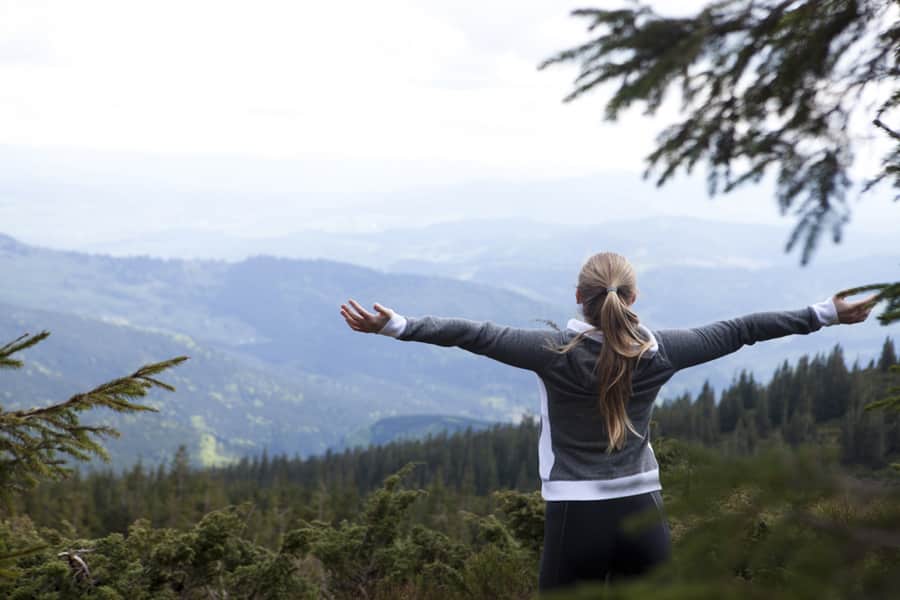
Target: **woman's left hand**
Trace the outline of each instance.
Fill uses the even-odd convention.
[[[367,333],[378,333],[390,319],[393,313],[391,309],[384,307],[377,303],[373,305],[378,314],[373,314],[366,311],[359,303],[352,299],[348,300],[349,306],[341,304],[341,313],[350,328],[356,331]]]

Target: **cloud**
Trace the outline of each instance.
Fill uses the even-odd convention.
[[[59,231],[83,231],[68,224],[91,206],[110,214],[101,227],[111,235],[126,227],[160,228],[189,214],[193,224],[203,225],[213,206],[230,228],[256,222],[269,229],[303,221],[344,225],[349,204],[359,209],[352,217],[365,224],[394,205],[393,191],[426,190],[473,181],[549,182],[613,172],[639,173],[661,127],[678,114],[676,106],[665,105],[656,119],[632,110],[613,124],[602,121],[603,91],[571,104],[561,103],[577,72],[569,66],[537,72],[536,65],[549,55],[587,39],[586,22],[568,16],[582,2],[539,0],[400,0],[327,2],[267,0],[248,2],[193,0],[138,2],[122,0],[37,0],[0,2],[4,18],[0,25],[0,146],[16,157],[22,148],[69,148],[57,161],[36,153],[34,178],[16,188],[0,222],[22,222],[27,211],[30,231],[39,231],[54,218]],[[704,212],[706,198],[684,199],[669,188],[651,208],[670,212]],[[468,199],[469,210],[517,214],[516,198],[480,196]],[[776,214],[770,188],[755,188],[761,209]],[[881,155],[870,144],[860,158],[876,165]],[[678,11],[689,12],[705,3],[700,0],[677,2]],[[50,177],[59,186],[50,191],[33,183]],[[713,206],[721,215],[731,210],[725,201]],[[165,207],[166,219],[153,222],[159,207]],[[669,14],[676,3],[655,3]],[[384,218],[407,219],[403,209]],[[63,210],[69,198],[81,204]],[[78,167],[66,170],[75,155]],[[554,196],[550,190],[535,203]]]
[[[162,1],[151,3],[59,0],[40,3],[15,3],[7,9],[14,14],[3,33],[3,43],[57,59],[39,64],[0,63],[0,73],[7,91],[0,98],[0,144],[58,146],[181,154],[228,152],[259,156],[455,160],[476,161],[501,169],[546,170],[548,175],[587,171],[597,166],[634,169],[652,140],[652,125],[640,117],[626,123],[628,135],[601,124],[597,104],[562,105],[573,72],[537,72],[538,59],[580,38],[584,25],[569,18],[565,3],[530,2],[450,3],[405,1],[323,3],[267,1],[253,2]],[[597,144],[598,136],[616,140],[615,144]]]

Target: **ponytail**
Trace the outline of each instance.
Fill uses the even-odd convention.
[[[605,420],[609,441],[607,452],[624,447],[627,436],[626,429],[636,435],[641,436],[634,428],[625,408],[632,393],[632,375],[635,365],[651,343],[642,339],[636,327],[639,321],[637,315],[626,305],[617,292],[608,292],[601,301],[599,325],[604,337],[595,368],[599,385],[598,396],[598,407]]]
[[[639,318],[629,307],[625,299],[631,298],[636,290],[634,271],[623,256],[613,253],[601,253],[591,257],[585,264],[579,276],[578,288],[582,298],[582,309],[587,320],[603,333],[603,341],[595,366],[598,384],[598,395],[597,406],[603,418],[608,438],[607,453],[624,448],[628,430],[640,437],[627,414],[626,407],[632,393],[632,376],[634,368],[646,350],[651,347],[652,341],[644,338],[638,328]],[[587,332],[582,332],[567,344],[555,349],[559,353],[567,352],[579,343]]]

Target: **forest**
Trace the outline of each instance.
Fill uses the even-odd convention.
[[[260,455],[226,467],[194,469],[184,447],[165,465],[149,470],[139,463],[119,473],[101,470],[43,483],[8,497],[0,527],[0,594],[10,598],[526,598],[535,596],[543,527],[536,454],[539,425],[528,418],[519,424],[346,450],[308,458]],[[693,398],[687,393],[656,408],[652,444],[661,466],[664,502],[674,544],[674,560],[641,582],[580,589],[563,597],[632,598],[649,593],[664,598],[733,597],[751,598],[890,597],[900,582],[900,475],[893,463],[900,454],[900,423],[895,412],[864,408],[893,389],[900,366],[892,339],[886,338],[879,358],[864,366],[846,364],[839,345],[827,355],[803,356],[793,365],[785,362],[764,385],[743,372],[719,395],[707,384]]]
[[[324,326],[344,291],[407,300],[410,312],[465,309],[518,326],[551,308],[534,290],[557,287],[558,264],[570,264],[540,222],[540,235],[526,233],[518,259],[492,227],[449,243],[429,229],[427,248],[501,257],[470,284],[473,263],[450,264],[445,273],[456,282],[408,274],[406,268],[435,271],[426,251],[395,256],[396,276],[335,263],[257,256],[238,263],[127,260],[44,251],[2,236],[0,333],[27,331],[26,319],[79,311],[145,329],[103,338],[99,326],[54,316],[72,343],[38,368],[61,375],[55,383],[81,385],[94,362],[117,370],[133,358],[189,352],[201,375],[192,380],[169,373],[188,356],[157,362],[48,406],[28,369],[4,393],[0,415],[0,597],[13,600],[524,599],[536,596],[545,518],[536,465],[539,425],[532,421],[304,456],[256,453],[231,463],[250,435],[265,444],[302,439],[318,452],[335,438],[324,424],[363,427],[361,407],[412,413],[412,390],[428,385],[427,403],[472,408],[497,386],[517,398],[517,383],[497,377],[490,362],[451,370],[460,354],[412,360],[401,346],[348,345]],[[634,109],[667,117],[644,161],[644,176],[660,187],[700,170],[710,197],[756,185],[796,222],[783,247],[807,266],[823,239],[840,243],[858,195],[881,193],[900,201],[900,22],[892,0],[728,0],[707,2],[691,15],[664,16],[644,1],[622,7],[575,9],[588,35],[535,66],[577,68],[566,102],[606,93],[599,112],[609,122]],[[583,585],[556,598],[753,599],[896,598],[900,589],[900,361],[889,337],[875,361],[847,365],[842,346],[782,363],[766,382],[741,369],[728,385],[705,384],[656,406],[649,437],[660,468],[665,518],[673,544],[672,559],[637,581]],[[103,80],[128,89],[128,70],[153,83],[159,39],[178,40],[163,24],[205,34],[202,60],[171,52],[189,70],[176,94],[167,80],[147,98],[172,97],[178,113],[201,123],[195,104],[230,126],[229,113],[190,98],[192,93],[224,103],[241,84],[239,62],[260,74],[300,73],[298,95],[277,93],[286,108],[264,112],[306,114],[327,124],[326,105],[337,109],[326,136],[357,147],[367,122],[389,123],[372,148],[401,133],[399,122],[440,125],[454,134],[469,120],[449,110],[467,106],[460,77],[437,93],[414,94],[417,104],[378,102],[380,92],[403,93],[364,59],[391,36],[358,8],[352,16],[364,27],[328,32],[333,52],[315,52],[317,61],[343,50],[353,59],[338,71],[244,60],[254,46],[280,48],[221,29],[207,10],[193,27],[181,5],[173,14],[141,24],[152,35],[152,47],[128,58],[126,29],[108,14],[89,15],[118,37],[94,29],[90,65],[123,53],[122,68],[97,70],[95,79],[69,76],[12,101],[30,109],[7,124],[34,128],[39,108],[54,97],[77,102],[51,130],[77,116],[95,150],[120,111],[131,148],[133,114],[151,114],[117,90],[100,101]],[[653,275],[665,315],[705,315],[712,300],[727,308],[819,286],[826,272],[850,286],[835,298],[876,290],[881,326],[900,321],[900,285],[879,261],[897,262],[895,227],[881,255],[807,274],[720,270],[689,281],[679,263],[663,264]],[[158,448],[190,431],[208,466],[199,469],[185,444],[164,462],[81,472],[76,465],[96,458],[115,459],[105,445],[122,425],[133,449]],[[505,113],[519,115],[529,126],[510,138],[516,154],[557,122],[539,119],[530,104],[518,114],[519,99],[539,89],[524,79],[496,102],[478,102],[479,130],[503,131]],[[677,254],[667,245],[648,250],[647,238],[662,238],[678,249],[695,237],[667,208],[657,230],[617,225],[642,261]],[[141,426],[160,406],[147,392],[177,389],[204,397],[210,421],[171,409],[167,428]],[[502,47],[503,70],[480,72],[471,80],[502,81],[517,64],[512,48],[532,35],[502,17],[488,45]],[[567,148],[628,150],[583,114],[592,142],[546,145],[539,172]],[[465,138],[450,162],[506,157],[490,137]],[[590,212],[602,213],[639,199],[617,192],[604,172],[602,186],[591,191]],[[733,262],[737,237],[715,227],[724,244],[699,242],[701,264]],[[50,335],[44,330],[0,346],[0,370],[23,367],[18,355]],[[56,207],[73,206],[100,222],[101,213],[69,188],[49,188]],[[389,164],[432,155],[436,147],[405,142],[433,137],[426,127],[421,138],[396,136],[411,154],[383,154]],[[446,52],[446,39],[397,38],[405,54],[428,57],[415,43]],[[211,44],[217,37],[241,43],[241,60],[222,63]],[[15,179],[3,192],[8,206],[38,205]],[[228,193],[261,214],[268,178],[250,194]],[[627,247],[591,226],[583,230],[587,246]],[[397,386],[355,374],[359,364],[397,376]],[[553,187],[540,204],[564,213],[566,189]],[[238,370],[226,357],[239,347],[262,369]],[[752,251],[740,265],[780,247],[750,234]],[[520,188],[504,188],[517,217],[530,212]],[[204,229],[213,212],[227,213],[229,225],[246,221],[225,202],[202,214]],[[205,96],[213,70],[228,78],[228,93]],[[39,168],[39,184],[66,179],[66,170]],[[28,60],[12,63],[20,87],[29,88]],[[157,208],[170,188],[127,205]],[[445,199],[415,188],[416,209]],[[352,245],[381,267],[385,261],[368,243]],[[211,421],[234,409],[236,432]],[[449,188],[448,206],[470,194],[465,185]],[[65,47],[55,30],[35,47]],[[79,420],[96,409],[109,410],[109,421]],[[276,17],[295,41],[298,20]],[[341,170],[315,196],[352,176]],[[487,252],[471,245],[475,237],[498,243]],[[181,171],[186,139],[173,140]],[[321,104],[302,104],[318,90],[329,95]],[[221,343],[216,353],[196,344],[193,338]],[[476,213],[504,196],[491,190]],[[80,113],[93,105],[104,115],[92,121]],[[49,63],[57,72],[70,58],[61,54]],[[46,92],[69,89],[86,80],[75,96]],[[375,44],[351,45],[371,30]],[[624,525],[638,531],[648,522],[637,517]],[[745,353],[732,360],[763,369]],[[292,191],[284,200],[310,211]],[[235,120],[227,135],[252,128]],[[281,139],[300,129],[273,127]],[[329,76],[317,85],[310,77],[318,69]],[[40,209],[41,228],[56,210]],[[541,271],[528,256],[551,260]],[[323,153],[314,143],[297,156]],[[499,416],[517,407],[496,402]],[[76,21],[83,7],[56,22]],[[127,222],[141,220],[141,211],[128,211]],[[75,222],[47,233],[79,230]],[[189,186],[191,203],[204,188]],[[22,129],[15,144],[37,132]],[[180,210],[167,225],[183,224]],[[451,99],[426,106],[430,96]],[[303,242],[318,251],[317,237]]]

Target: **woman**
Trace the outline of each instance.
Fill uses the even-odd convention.
[[[342,316],[354,331],[383,334],[402,340],[458,347],[537,374],[541,403],[541,429],[539,441],[539,471],[546,508],[545,531],[539,581],[542,592],[579,581],[635,576],[666,560],[670,551],[669,533],[662,510],[658,466],[649,438],[649,424],[654,402],[661,386],[680,370],[713,360],[756,342],[794,334],[808,334],[826,326],[864,321],[877,301],[877,294],[857,302],[844,302],[842,293],[801,309],[770,312],[760,312],[695,328],[648,330],[631,308],[638,296],[634,269],[622,255],[606,251],[590,257],[580,270],[575,301],[582,306],[584,320],[570,319],[565,331],[514,328],[456,318],[407,317],[376,303],[371,314],[353,299],[341,307]],[[625,517],[649,510],[656,511],[659,517],[652,527],[628,534],[621,525]]]

